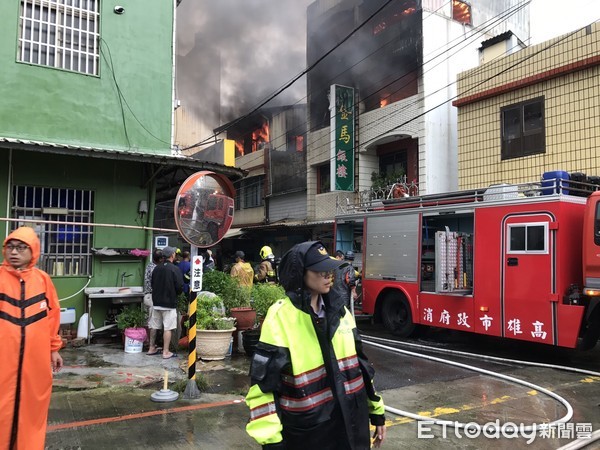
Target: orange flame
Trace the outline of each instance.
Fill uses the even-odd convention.
[[[236,153],[237,151],[238,156],[243,156],[244,154],[244,148],[243,143],[239,141],[235,141]]]
[[[387,98],[383,98],[381,99],[380,100],[380,108],[382,108],[388,105],[389,99]]]
[[[269,126],[268,122],[264,122],[263,125],[252,133],[252,151],[254,152],[258,150],[263,148],[265,143],[268,143],[270,140],[270,135]]]

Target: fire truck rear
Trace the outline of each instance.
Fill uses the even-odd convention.
[[[600,333],[600,195],[598,184],[544,176],[543,181],[516,185],[496,185],[489,188],[435,195],[393,198],[393,187],[384,195],[365,194],[356,205],[346,205],[336,218],[336,248],[358,252],[362,257],[362,306],[355,314],[371,315],[395,335],[407,337],[419,326],[432,326],[573,348],[590,349],[598,340]]]

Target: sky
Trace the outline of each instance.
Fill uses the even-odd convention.
[[[204,118],[206,129],[210,130],[243,115],[306,68],[306,7],[315,0],[184,0],[177,9],[178,97],[187,102],[188,108],[195,116]],[[530,24],[531,38],[527,44],[532,45],[569,32],[600,19],[600,0],[532,0],[530,7]],[[269,105],[273,106],[305,101],[306,83],[303,77]],[[219,73],[221,77],[220,89],[215,87]],[[194,53],[194,46],[202,51]]]
[[[582,27],[594,21],[600,20],[600,0],[532,0],[530,12],[531,43],[534,44],[542,42],[556,36],[561,35]],[[565,5],[570,8],[570,12],[566,11]]]

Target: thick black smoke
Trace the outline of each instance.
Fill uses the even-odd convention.
[[[177,9],[177,94],[189,111],[195,115],[211,130],[246,113],[300,72],[306,67],[306,7],[314,0],[184,0]],[[271,106],[294,103],[306,96],[306,86],[304,78],[284,92]]]

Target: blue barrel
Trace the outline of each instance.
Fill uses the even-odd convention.
[[[544,172],[542,176],[542,195],[550,195],[556,192],[561,193],[568,195],[569,193],[568,187],[569,185],[568,181],[570,178],[568,172],[564,171],[551,171],[547,172]]]

